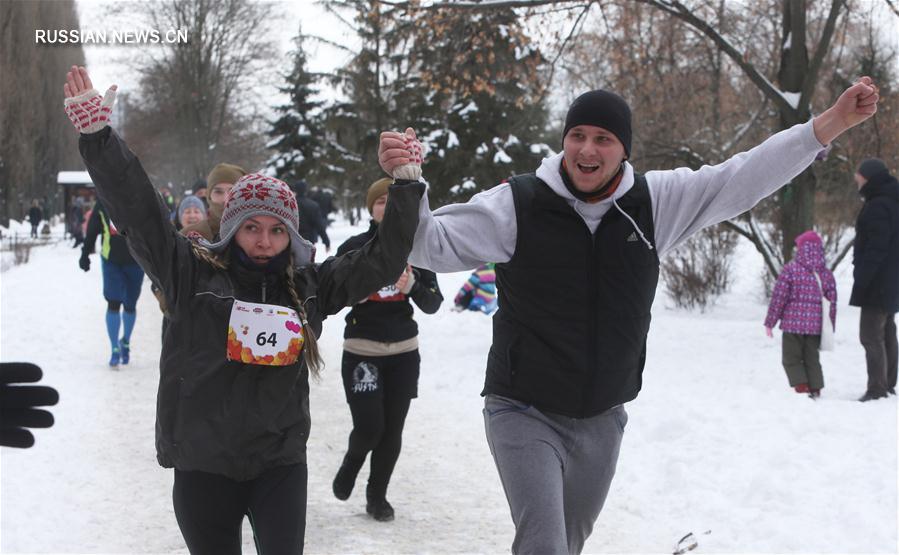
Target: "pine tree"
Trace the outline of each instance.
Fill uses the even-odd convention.
[[[347,99],[326,109],[327,130],[334,146],[328,159],[333,169],[341,173],[341,181],[351,194],[357,194],[382,175],[377,162],[379,132],[412,126],[429,149],[424,168],[435,203],[466,200],[472,193],[489,188],[513,174],[533,171],[548,149],[542,143],[546,118],[541,80],[543,57],[525,33],[513,9],[499,9],[476,13],[451,9],[423,10],[399,8],[371,0],[330,0],[326,5],[355,31],[362,44],[347,64],[336,73],[335,81]]]
[[[291,72],[284,76],[285,84],[278,89],[289,97],[288,103],[277,107],[280,117],[274,121],[268,134],[271,139],[267,145],[269,149],[275,150],[276,154],[269,159],[268,166],[273,169],[277,177],[284,179],[303,178],[314,180],[321,176],[319,159],[325,157],[324,131],[321,119],[323,102],[315,99],[318,92],[316,85],[319,77],[307,70],[307,57],[304,47],[304,37],[301,30],[294,39],[295,48],[290,54],[293,62]]]
[[[329,140],[326,170],[336,177],[337,187],[343,190],[344,195],[359,200],[364,198],[367,187],[375,180],[383,176],[378,164],[377,153],[380,131],[416,124],[409,116],[409,108],[420,103],[416,98],[416,88],[409,85],[411,79],[408,54],[410,38],[403,32],[410,24],[406,12],[383,4],[376,0],[329,0],[324,6],[347,25],[349,31],[355,33],[361,43],[346,65],[338,70],[333,77],[333,83],[345,94],[345,100],[333,103],[325,110],[326,130]]]
[[[421,117],[422,136],[431,148],[426,163],[426,174],[431,184],[431,196],[440,201],[464,201],[478,191],[487,189],[517,173],[532,172],[550,149],[544,144],[547,113],[542,98],[544,86],[541,81],[544,58],[524,31],[520,19],[512,9],[504,8],[474,13],[452,9],[422,11],[416,23],[413,62],[420,73],[420,85],[430,93],[426,106],[431,108],[433,122]]]

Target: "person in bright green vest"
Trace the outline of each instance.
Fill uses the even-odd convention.
[[[125,238],[119,234],[102,204],[98,200],[88,222],[82,253],[79,262],[79,267],[86,272],[90,270],[90,260],[89,255],[93,253],[97,237],[101,235],[101,265],[103,280],[103,295],[107,302],[105,321],[111,346],[110,366],[116,368],[121,364],[126,366],[130,361],[130,339],[136,320],[136,304],[140,294],[144,276],[144,272],[131,255],[128,249]],[[119,334],[120,328],[122,332],[121,338]]]

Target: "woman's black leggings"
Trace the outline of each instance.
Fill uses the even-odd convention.
[[[393,471],[401,450],[403,428],[412,398],[416,397],[420,363],[419,351],[415,351],[382,357],[363,356],[344,351],[342,369],[345,391],[352,415],[353,425],[346,457],[344,462],[356,471],[362,466],[367,455],[371,452],[371,467],[367,492],[369,498],[384,498]]]
[[[221,475],[197,471],[175,471],[173,498],[175,517],[191,555],[241,555],[241,528],[244,515],[250,518],[258,555],[299,554],[303,553],[306,513],[307,481],[307,465],[303,463],[272,468],[253,480],[239,482]]]

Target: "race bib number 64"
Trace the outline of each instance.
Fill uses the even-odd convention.
[[[231,312],[228,331],[227,348],[227,359],[249,364],[279,366],[294,364],[302,351],[304,340],[302,325],[296,311],[288,307],[235,300]]]

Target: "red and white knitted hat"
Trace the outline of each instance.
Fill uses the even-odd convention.
[[[285,224],[291,239],[290,247],[293,252],[295,263],[299,265],[305,265],[314,261],[314,246],[298,234],[299,217],[296,197],[287,184],[280,180],[257,173],[245,175],[238,180],[231,189],[226,200],[220,224],[220,240],[214,244],[202,239],[198,241],[201,245],[215,252],[223,252],[244,221],[253,216],[262,215],[275,217]]]

